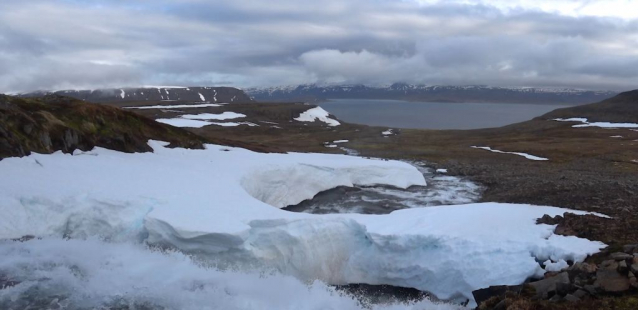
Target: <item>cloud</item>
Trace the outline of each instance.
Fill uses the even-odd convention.
[[[614,0],[607,5],[620,10],[599,9],[601,1],[468,1],[317,0],[305,2],[289,0],[188,1],[167,0],[109,1],[34,0],[0,2],[0,92],[46,89],[115,87],[151,84],[214,85],[222,84],[242,87],[310,83],[354,83],[383,84],[395,82],[434,84],[486,84],[504,86],[532,86],[569,87],[618,90],[634,88],[638,85],[638,70],[634,70],[638,57],[638,18],[625,12],[633,2]]]

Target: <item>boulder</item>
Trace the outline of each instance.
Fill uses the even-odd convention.
[[[535,289],[537,297],[544,299],[548,299],[551,295],[556,295],[557,289],[557,285],[560,284],[561,286],[566,285],[571,285],[568,274],[567,272],[563,272],[553,277],[547,278],[539,281],[528,283]]]
[[[633,255],[621,252],[611,253],[611,258],[617,261],[622,261],[630,259],[633,259],[634,256]]]
[[[624,246],[623,247],[623,251],[626,253],[630,254],[638,252],[638,244],[629,244]]]
[[[621,293],[625,292],[630,289],[630,284],[629,279],[625,276],[617,272],[616,268],[612,269],[608,268],[602,268],[597,271],[595,284],[603,291],[609,293]]]
[[[634,275],[638,274],[638,263],[635,263],[631,265],[630,270]]]
[[[566,301],[573,302],[580,301],[580,298],[576,297],[576,296],[571,294],[567,294],[564,298]]]
[[[507,292],[513,292],[517,294],[521,292],[523,285],[511,286],[501,285],[503,286],[491,286],[487,288],[476,290],[472,292],[474,298],[476,302],[479,306],[484,302],[493,297],[497,296],[504,297]]]

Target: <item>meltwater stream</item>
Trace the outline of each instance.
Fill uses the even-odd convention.
[[[317,214],[344,213],[377,214],[386,214],[396,210],[444,205],[457,205],[478,202],[484,187],[465,179],[436,172],[421,163],[411,163],[422,172],[427,182],[427,186],[412,186],[407,189],[403,189],[386,186],[352,187],[340,187],[322,192],[318,194],[310,200],[306,200],[296,205],[288,206],[283,210]]]

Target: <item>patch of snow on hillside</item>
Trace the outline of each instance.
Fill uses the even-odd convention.
[[[203,94],[202,96],[202,94],[198,92],[199,98],[200,96],[201,101],[205,102],[206,100],[204,96]]]
[[[638,123],[622,123],[600,122],[589,122],[587,118],[570,118],[566,119],[558,118],[552,120],[556,121],[567,122],[579,122],[583,124],[572,125],[575,128],[590,127],[609,128],[613,129],[622,128],[638,128]]]
[[[516,152],[507,152],[494,149],[487,147],[471,146],[472,148],[481,149],[496,153],[507,154],[511,154],[521,156],[526,158],[526,159],[538,161],[545,161],[549,159],[532,155],[526,153]]]
[[[313,122],[318,120],[327,124],[330,126],[337,126],[341,123],[329,117],[329,113],[320,107],[316,107],[308,110],[300,114],[301,115],[293,120],[304,122]]]
[[[242,125],[247,125],[251,127],[255,127],[260,125],[254,123],[248,122],[210,122],[210,124],[215,125],[226,127],[234,127]]]
[[[382,132],[382,135],[387,136],[392,135],[393,133],[393,129],[389,129],[387,130]]]
[[[210,122],[202,121],[198,120],[194,120],[181,118],[172,118],[170,119],[156,119],[156,121],[162,123],[177,127],[202,128],[200,127],[202,127],[213,124]]]
[[[146,242],[180,250],[221,267],[252,268],[278,271],[309,283],[318,279],[330,284],[362,283],[395,285],[429,291],[441,299],[472,300],[471,290],[490,286],[520,284],[529,277],[542,275],[544,271],[537,262],[549,259],[581,261],[589,254],[597,252],[604,244],[570,236],[554,235],[552,225],[536,225],[536,219],[546,214],[553,216],[571,212],[582,215],[587,212],[540,206],[488,203],[400,210],[386,215],[341,214],[319,215],[287,212],[279,209],[312,198],[319,192],[340,186],[369,186],[380,184],[401,188],[426,184],[423,176],[415,167],[403,162],[368,159],[343,155],[289,153],[285,154],[265,154],[225,146],[207,145],[205,150],[170,149],[165,142],[150,141],[153,153],[124,153],[98,148],[91,152],[92,156],[75,156],[58,152],[46,155],[36,154],[20,158],[5,158],[0,163],[0,239],[16,238],[21,236],[82,238],[94,235],[111,240]],[[158,278],[142,279],[148,272],[160,272],[170,269],[132,266],[126,275],[96,280],[95,284],[122,293],[119,283],[129,277],[135,280],[161,283],[182,277],[180,272]],[[228,294],[239,299],[248,292],[239,289]],[[194,281],[192,287],[208,287],[207,282]],[[109,259],[119,252],[106,249]],[[151,286],[138,292],[153,291],[158,286]],[[92,260],[79,257],[78,261],[89,264]],[[122,261],[131,261],[136,257],[125,257]],[[89,288],[93,282],[81,282]],[[121,268],[115,262],[111,268]]]
[[[177,105],[161,105],[145,106],[141,106],[125,107],[123,108],[130,109],[167,109],[176,108],[174,109],[181,108],[194,108],[215,107],[219,107],[222,105],[218,104],[212,104],[208,103],[210,104],[195,104],[191,105],[187,104]]]
[[[226,111],[220,114],[205,113],[193,115],[192,114],[184,115],[180,116],[183,118],[189,119],[208,120],[222,120],[240,118],[246,117],[246,115],[244,114]]]
[[[350,141],[348,140],[336,140],[331,143],[337,144],[342,143],[346,143]]]
[[[121,93],[120,92],[120,96],[123,100],[125,97],[125,91],[122,89],[120,89]]]

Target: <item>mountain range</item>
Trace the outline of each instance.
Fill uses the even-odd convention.
[[[597,91],[570,89],[538,88],[514,88],[483,86],[438,86],[416,85],[401,83],[396,83],[388,86],[347,85],[323,86],[313,84],[294,86],[263,88],[254,88],[246,89],[245,92],[257,101],[293,101],[316,102],[332,99],[381,99],[429,102],[478,102],[511,103],[556,104],[582,104],[596,102],[615,96],[618,92],[608,91]]]
[[[213,102],[236,103],[250,102],[253,100],[245,94],[242,90],[230,87],[190,87],[168,86],[145,86],[136,88],[99,89],[91,90],[71,90],[49,91],[38,91],[22,94],[19,97],[39,97],[52,94],[66,96],[91,102],[102,103],[116,102],[139,101],[180,101],[203,102]]]

